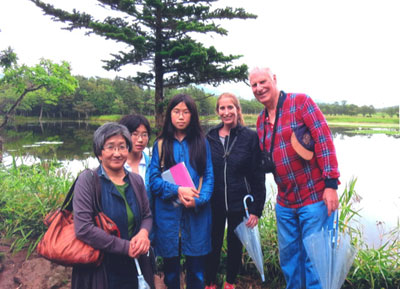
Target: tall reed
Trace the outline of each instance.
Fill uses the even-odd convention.
[[[360,202],[360,198],[355,189],[356,179],[353,179],[346,187],[340,198],[340,230],[345,232],[351,235],[353,245],[358,248],[358,253],[348,275],[345,283],[342,288],[375,289],[373,288],[400,289],[400,226],[398,221],[397,226],[388,232],[383,232],[380,237],[384,244],[377,248],[370,248],[368,244],[364,240],[362,231],[356,226],[359,215],[353,208],[354,202]]]
[[[388,232],[384,233],[380,236],[383,242],[383,244],[377,248],[370,248],[361,238],[357,245],[361,247],[356,257],[353,265],[347,277],[347,282],[343,288],[376,289],[374,288],[399,289],[400,287],[400,224],[398,220],[397,226]]]

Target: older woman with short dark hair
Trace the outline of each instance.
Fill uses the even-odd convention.
[[[72,278],[72,288],[77,289],[87,288],[94,289],[114,289],[137,288],[137,273],[133,258],[142,258],[148,252],[150,245],[148,235],[152,226],[152,218],[143,179],[137,174],[128,172],[123,166],[132,147],[130,134],[126,127],[117,123],[106,123],[97,129],[93,138],[93,152],[100,162],[100,166],[93,171],[86,170],[79,177],[75,187],[73,203],[75,230],[77,238],[97,249],[103,250],[106,255],[100,267],[74,267]],[[109,235],[94,224],[94,211],[95,181],[100,181],[102,210],[110,218],[115,222],[121,233],[120,237]],[[99,178],[95,177],[96,172]]]

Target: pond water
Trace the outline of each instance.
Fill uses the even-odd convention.
[[[399,178],[400,150],[400,138],[383,134],[357,135],[346,133],[345,128],[332,128],[341,176],[340,178],[339,195],[352,178],[357,178],[355,189],[362,199],[356,206],[360,211],[359,229],[363,231],[366,242],[371,246],[379,246],[382,241],[381,235],[397,225],[400,218],[400,187],[397,182]],[[23,162],[28,165],[39,158],[43,159],[57,157],[73,176],[86,167],[95,168],[98,164],[98,160],[92,156],[92,135],[98,125],[82,122],[55,122],[53,123],[31,124],[8,126],[3,133],[4,143],[3,162],[6,166],[12,163],[12,155],[19,156],[18,163]],[[267,186],[269,193],[274,186],[272,176],[267,176]],[[150,141],[154,142],[154,135]]]

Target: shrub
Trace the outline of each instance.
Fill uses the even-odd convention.
[[[61,204],[65,196],[69,189],[71,182],[65,174],[59,169],[60,165],[57,161],[42,161],[38,164],[30,166],[24,165],[17,166],[14,160],[13,165],[9,168],[0,167],[0,208],[0,230],[2,239],[9,239],[12,241],[11,250],[18,251],[27,246],[28,246],[28,255],[30,254],[45,231],[46,229],[43,220],[47,213]]]

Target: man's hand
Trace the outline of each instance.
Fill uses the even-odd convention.
[[[128,253],[130,257],[135,258],[136,258],[141,255],[147,253],[150,247],[150,241],[148,237],[148,232],[146,229],[142,229],[131,239]]]
[[[246,226],[250,228],[254,228],[258,223],[258,217],[256,215],[250,214],[249,217],[248,221],[246,222]]]
[[[332,212],[333,212],[338,209],[339,204],[337,191],[335,189],[329,188],[325,188],[323,195],[323,200],[327,208],[328,214],[328,216],[330,216]]]
[[[193,198],[199,198],[199,193],[196,189],[189,187],[179,187],[178,192],[178,197],[182,204],[187,208],[195,207],[195,199]]]

